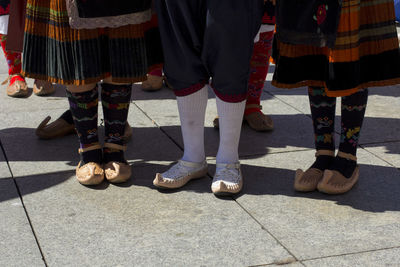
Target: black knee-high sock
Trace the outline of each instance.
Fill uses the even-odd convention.
[[[67,91],[67,94],[70,106],[70,110],[72,115],[76,130],[79,138],[80,146],[82,149],[90,147],[99,143],[98,138],[98,127],[97,123],[98,113],[98,90],[97,85],[95,88],[89,91],[84,92],[80,93],[74,93]],[[102,153],[100,149],[81,153],[81,160],[83,164],[91,162],[102,163]]]
[[[128,115],[129,107],[131,96],[131,91],[132,85],[118,85],[103,83],[102,86],[102,101],[105,124],[105,142],[119,145],[123,145],[123,140],[122,140]],[[122,162],[126,162],[123,151],[108,148],[104,148],[104,162],[106,163],[111,161]]]
[[[350,154],[356,156],[357,148],[363,121],[365,114],[368,98],[368,91],[369,90],[365,89],[349,96],[342,97],[341,113],[341,138],[340,142],[339,151]],[[342,173],[345,177],[350,178],[356,167],[356,162],[351,160],[344,159],[336,156],[335,162],[333,168],[334,169]]]
[[[328,150],[335,151],[334,132],[335,111],[336,103],[336,97],[328,97],[325,92],[324,88],[316,87],[309,87],[308,93],[309,97],[310,107],[312,116],[315,139],[315,146],[317,150]],[[331,164],[334,157],[322,155],[317,157],[316,161],[314,163],[311,167],[323,170],[327,169]]]

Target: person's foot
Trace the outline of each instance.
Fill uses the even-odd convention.
[[[318,150],[315,155],[316,159],[312,166],[304,172],[300,169],[296,170],[294,185],[294,190],[301,192],[310,192],[316,190],[319,182],[322,180],[324,173],[325,169],[329,168],[333,162],[334,158],[334,150]]]
[[[175,164],[170,169],[163,173],[157,173],[153,183],[156,187],[168,189],[174,189],[179,188],[183,186],[191,180],[203,177],[207,174],[208,166],[206,160],[200,163],[196,163],[180,160]]]
[[[130,179],[132,173],[130,164],[125,160],[124,153],[125,149],[126,151],[126,146],[123,146],[111,143],[104,143],[103,156],[105,162],[104,169],[106,179],[111,183],[121,183],[125,182]]]
[[[29,92],[28,91],[28,87],[24,77],[20,74],[16,74],[8,77],[9,78],[2,83],[3,84],[9,83],[6,90],[7,95],[11,97],[24,97],[28,96]]]
[[[104,179],[104,171],[101,165],[102,157],[102,153],[101,146],[99,144],[84,148],[79,149],[81,159],[76,169],[76,177],[79,182],[84,185],[96,185],[101,183]]]
[[[260,132],[271,131],[274,129],[274,125],[271,117],[265,114],[264,115],[261,111],[259,112],[254,112],[247,115],[244,115],[244,121],[254,130]]]
[[[359,178],[359,168],[357,164],[357,159],[354,155],[346,153],[339,151],[337,156],[334,161],[331,168],[325,170],[322,180],[318,184],[318,191],[329,194],[342,194],[350,191],[357,182]]]
[[[79,182],[80,183],[84,185],[97,185],[101,183],[104,179],[104,171],[102,167],[99,163],[92,162],[86,163],[88,164],[83,164],[80,162],[76,169],[76,177]]]
[[[243,186],[243,179],[242,174],[240,168],[240,163],[227,164],[223,164],[217,163],[216,166],[216,172],[213,179],[211,187],[212,192],[216,195],[221,196],[231,195],[236,194],[240,192]]]
[[[147,76],[147,80],[142,82],[141,89],[145,91],[155,91],[160,90],[163,86],[163,77],[161,76],[154,75],[148,74]]]
[[[34,82],[33,89],[33,93],[38,96],[42,96],[49,95],[55,92],[55,88],[51,82],[40,80],[35,80]]]
[[[49,124],[47,123],[51,120],[51,116],[47,116],[40,124],[37,128],[36,131],[36,135],[41,139],[46,139],[44,140],[52,139],[75,133],[75,129],[72,116],[70,110],[66,110],[56,121],[52,122]]]
[[[245,122],[249,125],[249,127],[256,131],[262,132],[271,131],[274,129],[274,125],[271,117],[267,115],[260,112],[256,112],[246,115],[244,115],[243,120]],[[219,119],[217,116],[213,121],[213,126],[215,129],[219,129]]]

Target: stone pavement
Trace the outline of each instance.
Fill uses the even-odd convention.
[[[358,155],[361,168],[361,179],[352,192],[339,196],[330,196],[316,192],[304,194],[294,192],[292,185],[296,168],[307,168],[314,160],[312,127],[305,87],[289,91],[273,88],[266,82],[262,103],[265,112],[272,115],[276,129],[271,133],[256,133],[244,126],[241,138],[240,153],[245,179],[244,192],[233,198],[216,198],[210,191],[218,140],[218,132],[212,128],[212,120],[216,114],[215,97],[211,91],[206,119],[206,151],[210,165],[209,176],[192,182],[182,189],[170,192],[160,192],[153,187],[152,182],[155,173],[166,170],[182,153],[182,145],[177,108],[173,93],[168,88],[154,93],[144,93],[135,84],[129,120],[133,127],[134,136],[126,155],[133,167],[133,177],[130,182],[120,185],[102,184],[96,187],[84,187],[74,179],[74,169],[78,161],[78,143],[75,135],[49,141],[38,140],[34,133],[36,126],[48,115],[57,118],[68,106],[62,86],[53,96],[13,99],[6,96],[3,87],[0,96],[0,137],[2,148],[0,155],[0,266],[281,266],[400,266],[400,86],[372,89]],[[0,63],[1,80],[6,78],[6,66]]]

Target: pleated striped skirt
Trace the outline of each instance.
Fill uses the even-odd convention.
[[[284,43],[278,40],[275,44],[274,57],[276,65],[272,83],[275,87],[286,88],[294,88],[304,86],[317,86],[324,87],[328,96],[346,96],[368,87],[393,85],[400,83],[400,62],[399,45],[395,23],[394,5],[393,0],[343,0],[343,2],[335,45],[332,49],[325,47],[317,47],[305,45],[296,45]]]
[[[78,30],[70,28],[65,0],[27,0],[27,7],[23,56],[23,74],[27,77],[49,81],[55,83],[73,85],[81,85],[95,83],[107,77],[112,77],[112,81],[118,83],[132,83],[145,80],[147,72],[153,68],[158,67],[162,64],[162,52],[159,34],[154,17],[151,22],[134,25],[129,25],[117,28],[89,29]]]

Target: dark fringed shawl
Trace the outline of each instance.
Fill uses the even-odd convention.
[[[79,17],[84,18],[96,18],[101,17],[116,16],[130,14],[144,11],[150,9],[152,5],[152,0],[76,0],[79,14]]]
[[[277,38],[284,43],[293,44],[299,44],[310,45],[320,47],[333,47],[335,43],[338,24],[341,10],[342,0],[279,0],[277,3],[277,27]]]
[[[10,4],[10,0],[0,0],[0,16],[4,15],[8,15],[9,13]]]

